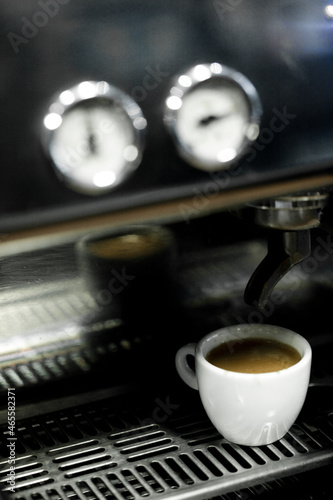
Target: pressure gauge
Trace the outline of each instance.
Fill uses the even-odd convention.
[[[251,142],[258,138],[260,121],[262,111],[259,97],[253,84],[241,73],[217,63],[196,65],[186,72],[177,76],[166,99],[164,121],[174,141],[180,156],[193,166],[199,169],[207,171],[215,171],[227,168],[242,156]]]
[[[85,81],[60,93],[51,104],[43,122],[43,142],[58,174],[71,189],[89,195],[102,194],[112,189],[126,179],[140,164],[142,157],[144,134],[147,123],[138,104],[129,96],[106,82]]]

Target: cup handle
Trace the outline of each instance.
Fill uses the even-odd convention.
[[[184,382],[192,388],[198,390],[198,384],[196,374],[194,370],[190,367],[188,363],[187,356],[191,355],[191,356],[195,357],[195,353],[196,345],[195,343],[190,343],[180,348],[176,354],[175,360],[176,368],[180,377],[181,377]]]

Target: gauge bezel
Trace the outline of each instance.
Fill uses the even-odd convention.
[[[262,114],[262,107],[258,92],[255,87],[249,79],[241,73],[220,63],[215,62],[213,63],[196,64],[185,71],[177,74],[174,78],[168,94],[165,99],[164,116],[164,123],[172,139],[178,153],[180,157],[190,165],[200,170],[209,171],[217,171],[226,169],[237,162],[245,153],[250,144],[258,138],[260,130],[260,125]],[[208,81],[213,79],[221,79],[234,85],[242,92],[249,108],[248,133],[244,133],[244,140],[237,150],[236,155],[231,160],[223,161],[216,159],[215,161],[202,158],[193,153],[190,147],[183,143],[177,132],[177,123],[179,110],[181,106],[180,102],[191,92],[203,85]],[[179,109],[172,109],[168,104],[170,98],[179,100]],[[185,85],[180,82],[185,82]]]
[[[71,87],[61,90],[52,98],[42,121],[42,143],[44,150],[51,161],[54,169],[58,177],[72,190],[87,195],[99,195],[110,192],[117,186],[126,180],[138,167],[141,163],[145,144],[145,137],[147,125],[147,121],[138,103],[132,99],[129,95],[115,86],[105,81],[99,81],[85,80]],[[57,155],[53,144],[56,132],[61,125],[64,116],[74,109],[79,107],[82,102],[106,100],[111,104],[120,108],[129,122],[131,126],[133,134],[133,145],[137,148],[138,154],[135,160],[131,161],[124,159],[124,165],[113,183],[107,186],[102,186],[93,185],[89,186],[70,175],[70,168],[57,160]],[[52,114],[58,116],[59,126],[50,129],[46,126],[45,121],[47,117]]]

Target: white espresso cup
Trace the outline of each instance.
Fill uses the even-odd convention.
[[[176,355],[176,368],[181,378],[193,389],[198,389],[206,413],[217,430],[228,440],[236,444],[254,446],[266,445],[282,438],[294,423],[301,410],[305,400],[309,383],[312,354],[311,347],[307,340],[295,332],[281,327],[270,325],[245,324],[226,327],[208,334],[196,344],[188,344],[179,349]],[[206,358],[210,351],[221,344],[228,342],[239,342],[248,338],[274,340],[295,348],[302,357],[297,363],[279,371],[260,373],[243,373],[226,370],[211,364]],[[195,372],[189,364],[188,356],[195,356]]]

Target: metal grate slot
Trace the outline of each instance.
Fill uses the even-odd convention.
[[[312,434],[314,434],[318,440],[324,444],[324,446],[329,446],[333,441],[333,421],[331,425],[329,422],[322,422],[320,428],[321,429],[316,428],[312,429]]]
[[[97,490],[102,496],[104,498],[108,500],[117,500],[118,496],[115,496],[113,492],[112,491],[112,487],[109,487],[106,483],[106,481],[98,477],[94,477],[93,479],[92,477],[92,482],[95,487]],[[72,500],[72,497],[67,496],[68,499]]]
[[[209,477],[204,471],[196,462],[193,458],[187,454],[182,453],[179,457],[183,464],[187,466],[187,467],[191,472],[195,474],[196,478],[197,478],[202,481],[207,481]]]
[[[250,458],[254,464],[260,465],[264,465],[266,462],[264,458],[261,454],[259,450],[257,448],[255,449],[250,447],[240,446],[239,445],[239,449],[243,450]]]
[[[210,473],[216,477],[219,477],[223,475],[222,471],[218,469],[218,467],[214,464],[212,460],[210,460],[208,456],[201,450],[194,450],[194,454],[197,459],[204,465],[206,469],[208,469]]]
[[[207,430],[212,428],[207,418],[203,418],[200,406],[197,416],[187,402],[177,406],[175,397],[158,401],[170,401],[177,410],[161,422],[153,421],[151,409],[155,404],[138,403],[139,409],[124,395],[71,408],[17,422],[17,467],[17,488],[15,493],[11,493],[10,500],[53,500],[57,498],[64,500],[136,500],[144,498],[158,498],[171,500],[175,493],[177,500],[188,499],[220,498],[224,500],[240,498],[256,498],[263,477],[268,481],[305,469],[310,470],[320,464],[333,464],[333,442],[322,429],[333,429],[331,413],[329,421],[324,414],[315,419],[299,421],[282,440],[271,445],[252,448],[231,444],[220,435],[213,434],[208,438]],[[0,488],[8,489],[4,480],[8,471],[6,442],[7,430],[5,424],[2,429],[2,448],[3,460],[0,464]],[[194,446],[193,441],[205,439]],[[270,489],[266,484],[265,491]]]
[[[229,460],[226,457],[222,452],[221,450],[214,446],[209,446],[207,450],[223,467],[225,470],[225,472],[233,473],[237,472],[237,469],[233,463]]]
[[[52,456],[52,455],[60,453],[70,453],[68,454],[75,452],[75,450],[79,450],[76,453],[80,453],[80,450],[90,446],[95,446],[99,444],[99,440],[86,440],[84,441],[80,441],[80,442],[65,446],[61,446],[61,447],[48,450],[47,454]],[[59,459],[60,459],[61,462],[61,458],[65,455],[60,455]],[[58,461],[55,459],[53,459],[53,461]]]
[[[76,474],[78,467],[80,467],[80,470],[86,470],[88,465],[89,467],[92,461],[94,465],[100,462],[106,463],[110,463],[111,456],[104,453],[96,453],[92,452],[94,456],[88,456],[91,454],[87,452],[84,456],[77,455],[71,460],[64,464],[59,466],[59,471],[66,471],[75,469],[74,470]],[[73,474],[71,471],[70,474],[66,474],[66,478]],[[117,464],[113,464],[114,467]]]
[[[37,441],[35,434],[34,436],[33,428],[29,426],[23,426],[17,428],[17,438],[23,450],[27,451],[28,450],[36,451],[41,449],[42,445]]]
[[[33,385],[38,383],[39,382],[38,378],[35,374],[31,369],[28,364],[17,365],[17,371],[22,380],[24,381],[25,385]]]
[[[128,429],[133,429],[133,432],[141,432],[141,426],[148,427],[146,424],[143,424],[142,420],[134,413],[127,411],[123,409],[121,412],[117,412],[113,407],[111,412],[109,408],[105,408],[104,413],[106,418],[110,424],[113,430],[117,430],[117,432],[128,432]],[[110,437],[111,437],[117,434],[114,431]]]
[[[33,372],[39,380],[43,382],[47,382],[52,381],[53,377],[45,367],[43,363],[39,361],[35,360],[37,361],[32,361],[30,365]]]
[[[54,489],[48,489],[46,492],[46,496],[47,500],[61,500],[61,498],[58,492]]]
[[[94,409],[87,412],[87,417],[88,415],[89,420],[94,427],[104,432],[110,432],[111,428],[110,424],[104,416],[100,413],[99,413]]]
[[[3,373],[5,378],[8,382],[9,386],[14,387],[23,387],[24,385],[24,381],[17,372],[17,371],[12,368],[7,368],[3,370]]]
[[[83,462],[80,464],[75,464],[75,466],[79,465],[79,467],[75,468],[69,472],[68,472],[63,476],[68,479],[79,477],[88,474],[93,474],[99,471],[108,470],[117,466],[117,463],[110,460],[110,456],[105,455],[101,457],[94,457],[92,460],[93,463],[89,466],[87,461]],[[62,471],[65,469],[60,467],[58,471]],[[100,461],[101,459],[101,463],[97,463]]]
[[[137,445],[123,447],[121,451],[122,454],[128,454],[139,453],[143,451],[150,450],[153,448],[157,447],[161,447],[165,445],[168,445],[173,442],[171,438],[164,438],[162,439],[153,439],[145,440],[145,442],[141,444],[135,444]]]
[[[73,416],[73,423],[74,421],[76,427],[80,428],[84,435],[94,436],[98,434],[98,430],[96,428],[89,420],[86,416],[81,413],[75,413]]]
[[[54,443],[66,443],[70,441],[70,437],[67,435],[65,431],[57,421],[53,419],[47,419],[44,425],[49,437],[53,439]]]
[[[84,434],[82,431],[76,424],[73,420],[72,415],[70,416],[61,416],[59,420],[60,425],[64,431],[70,438],[75,439],[80,439],[84,438]]]
[[[173,445],[173,439],[169,437],[165,437],[165,431],[158,430],[158,425],[150,425],[142,429],[134,429],[134,430],[110,434],[110,439],[116,439],[114,446],[118,448],[121,454],[126,455],[129,462],[133,462],[148,457],[156,456],[162,453],[175,450],[179,447]],[[150,432],[144,432],[148,430]]]
[[[73,487],[69,485],[65,485],[61,487],[62,493],[66,499],[71,500],[82,500],[82,498],[80,494],[80,498],[76,492],[75,493],[74,487]],[[32,500],[34,500],[33,498],[32,496]]]
[[[17,465],[15,467],[15,481],[18,486],[24,481],[31,478],[39,478],[48,474],[48,472],[43,468],[43,464],[39,462],[26,462],[28,463]],[[0,484],[6,484],[7,482],[8,476],[10,472],[10,468],[7,463],[7,467],[3,468],[0,474]]]
[[[174,452],[178,450],[178,446],[176,445],[168,445],[160,447],[144,452],[146,453],[141,453],[129,456],[127,459],[130,462],[134,462],[139,460],[143,460],[165,454],[166,453],[170,453]]]
[[[142,497],[150,496],[149,495],[149,491],[143,485],[135,473],[136,472],[126,469],[122,471],[122,475],[125,479],[138,494]]]
[[[171,489],[171,490],[179,488],[179,484],[175,479],[172,470],[168,470],[168,467],[166,467],[159,462],[155,461],[151,462],[151,466],[154,470],[159,476],[160,478],[164,483],[166,487],[165,490],[167,490]],[[168,459],[168,457],[165,461],[166,465],[171,465],[170,462],[174,462],[174,460],[172,459]],[[192,480],[189,484],[193,484]],[[187,483],[184,480],[185,484]]]
[[[53,459],[53,463],[60,463],[69,461],[77,458],[88,457],[88,456],[97,454],[105,452],[105,448],[101,447],[93,447],[95,448],[79,450],[75,452],[71,452],[60,456]],[[50,454],[55,450],[50,450],[49,453]]]
[[[52,462],[58,466],[58,471],[66,473],[63,475],[67,478],[71,478],[78,477],[84,474],[90,474],[100,470],[105,470],[116,467],[117,463],[113,460],[111,455],[107,453],[105,447],[98,446],[99,442],[96,440],[90,440],[85,442],[49,450],[48,455],[52,458]]]
[[[69,354],[70,359],[79,371],[88,372],[91,370],[91,366],[81,354],[80,352],[74,352]]]
[[[36,460],[37,456],[27,456],[25,457],[21,457],[17,460],[15,460],[15,489],[19,491],[28,489],[37,485],[46,484],[54,481],[49,476],[49,472],[43,463]],[[3,487],[3,491],[8,491],[9,487],[7,482],[10,471],[9,462],[1,462],[0,483]]]
[[[7,390],[10,386],[10,385],[6,379],[5,378],[3,374],[0,374],[0,387],[3,391]]]
[[[178,433],[187,438],[189,436],[194,433],[197,433],[197,431],[202,429],[202,426],[210,428],[213,426],[207,421],[207,418],[198,419],[196,415],[191,415],[176,419],[171,419],[171,422]]]
[[[50,378],[53,380],[62,378],[64,374],[63,368],[56,363],[56,358],[52,357],[48,358],[46,358],[43,362],[46,369],[50,374]]]
[[[152,492],[161,493],[165,491],[163,487],[159,481],[157,480],[156,476],[151,473],[145,466],[140,465],[136,467],[136,470],[140,475],[146,484],[151,488]]]
[[[282,456],[288,458],[294,456],[294,452],[292,448],[290,446],[285,439],[281,439],[280,441],[274,443],[274,448],[279,452],[280,456]],[[273,457],[272,460],[274,460]]]
[[[246,469],[250,469],[251,465],[246,459],[241,452],[241,448],[238,448],[238,446],[233,446],[226,443],[222,445],[223,449],[232,457],[234,458],[236,462],[241,466],[239,467]]]
[[[196,446],[207,442],[211,442],[213,438],[218,438],[219,434],[213,426],[206,419],[200,420],[196,419],[193,423],[193,421],[188,422],[187,419],[179,422],[178,423],[175,428],[176,431],[181,434],[182,438],[187,440],[188,444],[191,446]]]
[[[32,424],[31,429],[32,433],[36,438],[37,442],[45,446],[54,446],[55,442],[54,440],[42,425],[41,425],[37,423],[36,424]]]
[[[150,430],[150,431],[154,431],[160,427],[156,424],[151,424],[149,425],[140,427],[120,432],[114,433],[113,433],[108,437],[111,439],[116,439],[120,441],[128,437],[135,436],[139,436],[144,433],[145,433]]]
[[[148,434],[145,434],[133,437],[125,438],[114,443],[114,446],[123,448],[123,452],[125,453],[127,449],[131,449],[133,444],[137,444],[141,442],[143,442],[149,439],[155,439],[160,437],[165,436],[165,432],[159,430],[159,431],[152,432]]]
[[[207,442],[211,442],[212,439],[215,439],[219,437],[219,434],[214,427],[208,427],[194,433],[192,433],[186,436],[188,440],[188,444],[191,446],[196,446]]]
[[[306,444],[300,441],[296,432],[294,433],[291,429],[284,438],[284,440],[288,442],[293,448],[293,449],[297,451],[297,453],[304,454],[308,452],[308,447],[304,445]]]
[[[313,450],[319,450],[323,447],[315,437],[314,434],[309,434],[311,433],[307,432],[305,427],[303,425],[302,427],[296,424],[295,424],[292,431],[294,435],[294,436],[298,441],[299,442],[301,441],[307,445],[308,449]]]
[[[128,487],[126,487],[123,481],[116,474],[112,473],[106,475],[107,479],[112,486],[116,489],[116,491],[120,493],[121,497],[122,498],[126,500],[133,500],[136,498],[135,497]]]
[[[15,487],[15,491],[19,492],[21,491],[30,490],[34,488],[42,487],[49,484],[54,483],[54,479],[53,479],[48,476],[48,472],[43,470],[44,471],[36,472],[35,478],[27,480],[27,476],[25,477],[18,478]],[[10,491],[9,487],[5,487],[2,491]]]
[[[175,474],[176,479],[179,480],[185,484],[190,485],[194,484],[195,480],[189,475],[187,469],[181,466],[175,458],[168,458],[164,461]],[[175,483],[178,484],[178,482]]]
[[[268,446],[260,446],[258,447],[267,457],[270,461],[275,462],[280,460],[280,454],[274,448],[274,446],[270,445],[266,445]]]
[[[77,483],[77,487],[78,487],[81,493],[86,500],[98,500],[98,498],[93,490],[91,486],[90,486],[85,482],[83,481],[81,481]]]

